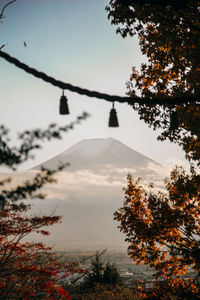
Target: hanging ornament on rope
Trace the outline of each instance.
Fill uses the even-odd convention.
[[[109,121],[108,126],[111,127],[119,127],[118,119],[117,117],[117,113],[114,107],[114,101],[112,104],[112,108],[110,112]]]
[[[178,118],[178,114],[176,110],[174,112],[173,110],[170,114],[170,124],[169,129],[172,130],[177,130],[179,126]]]
[[[61,115],[65,115],[70,114],[67,102],[68,101],[66,96],[64,94],[64,89],[61,97],[60,100],[59,114],[60,113]]]

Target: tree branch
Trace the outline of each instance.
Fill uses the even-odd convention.
[[[4,12],[8,6],[17,1],[18,0],[13,0],[9,2],[2,8],[0,15],[0,19],[3,18],[4,18]]]

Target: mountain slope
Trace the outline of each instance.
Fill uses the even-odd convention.
[[[104,138],[98,138],[96,139],[89,139],[83,140],[74,145],[70,148],[64,152],[49,160],[43,163],[43,166],[51,169],[55,169],[60,163],[64,163],[68,162],[70,165],[66,170],[91,169],[95,169],[103,166],[104,165],[114,165],[115,167],[126,168],[132,168],[144,166],[150,162],[155,163],[155,162],[124,144],[116,139],[110,138],[102,139]],[[36,169],[37,169],[41,166],[37,166]]]

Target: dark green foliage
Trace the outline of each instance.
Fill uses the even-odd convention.
[[[103,282],[103,275],[104,269],[99,252],[97,252],[94,260],[91,261],[91,270],[86,277],[85,281],[85,285],[90,288],[93,287],[95,283],[99,283]]]
[[[101,257],[101,253],[97,252],[94,260],[91,261],[91,267],[88,274],[85,279],[83,286],[85,288],[94,288],[97,284],[110,285],[114,286],[119,285],[122,283],[119,272],[114,264],[107,263],[106,265],[102,262]]]
[[[115,265],[116,264],[111,264],[107,263],[104,269],[103,279],[103,283],[108,284],[114,285],[114,286],[118,284],[118,285],[122,283],[122,281],[120,277],[120,275]]]

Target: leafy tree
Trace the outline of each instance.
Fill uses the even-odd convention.
[[[69,299],[69,294],[60,286],[55,284],[57,280],[58,272],[64,270],[66,277],[70,267],[70,266],[60,264],[57,260],[55,254],[51,253],[49,248],[42,243],[28,242],[22,242],[23,238],[31,233],[35,232],[44,235],[48,235],[49,231],[43,230],[43,227],[50,226],[59,222],[60,218],[59,216],[49,216],[37,217],[39,216],[28,217],[25,213],[24,205],[14,205],[10,204],[0,211],[0,293],[0,299],[29,299],[32,297],[38,296],[42,293],[50,296],[54,295],[55,299]]]
[[[97,285],[96,284],[108,285],[117,286],[115,285],[120,285],[122,281],[121,280],[120,275],[115,265],[116,264],[112,264],[108,263],[106,265],[102,262],[101,257],[105,250],[101,253],[97,252],[95,256],[94,260],[91,261],[91,266],[88,271],[88,274],[87,274],[83,285],[84,289],[87,288],[93,288]]]
[[[151,98],[155,98],[159,96],[171,99],[171,104],[163,106],[149,103],[142,105],[132,104],[133,108],[138,111],[140,118],[144,120],[154,130],[159,128],[163,131],[157,138],[162,141],[168,139],[179,144],[186,153],[186,157],[190,160],[200,161],[200,108],[199,101],[194,105],[190,103],[179,105],[173,104],[173,96],[187,96],[197,94],[199,95],[200,89],[200,66],[199,62],[200,42],[200,37],[199,10],[200,2],[196,0],[174,1],[168,0],[164,1],[150,0],[111,0],[108,6],[106,7],[111,23],[118,26],[117,31],[124,38],[128,35],[132,36],[136,34],[138,35],[140,47],[143,54],[148,58],[148,62],[141,65],[141,70],[137,71],[135,67],[132,68],[131,80],[128,84],[128,93],[131,97],[139,93],[142,97],[147,96]],[[170,116],[171,118],[171,127],[170,124]]]
[[[68,276],[68,272],[72,272],[74,269],[78,272],[82,271],[73,264],[67,265],[61,261],[59,257],[51,251],[51,247],[47,247],[43,243],[29,242],[24,241],[24,238],[33,233],[44,235],[50,234],[45,228],[60,222],[61,216],[33,216],[28,213],[31,207],[24,201],[36,198],[44,199],[45,195],[39,192],[45,184],[55,182],[54,176],[56,172],[63,169],[66,165],[62,165],[53,171],[47,170],[42,168],[41,172],[38,172],[32,180],[26,181],[16,187],[11,187],[12,178],[5,178],[0,180],[0,284],[0,299],[65,299],[71,299],[71,297],[65,289],[59,283],[63,279]],[[3,125],[0,126],[0,165],[14,170],[21,164],[32,157],[33,150],[41,148],[41,143],[45,141],[49,141],[53,139],[61,139],[63,133],[73,129],[75,126],[88,117],[88,113],[84,113],[80,116],[78,116],[76,121],[62,127],[52,124],[45,130],[38,129],[24,132],[18,135],[19,142],[17,146],[12,146],[9,135],[9,130]],[[5,2],[0,12],[0,19],[4,18],[5,9],[18,0],[13,0]],[[5,46],[1,45],[0,50]]]
[[[45,184],[55,182],[54,176],[57,170],[61,170],[66,165],[62,165],[56,170],[52,171],[43,169],[35,175],[33,179],[25,182],[15,187],[11,187],[12,178],[5,178],[0,180],[0,279],[0,299],[29,299],[33,298],[40,299],[46,297],[50,299],[70,299],[68,292],[59,285],[58,280],[67,276],[70,271],[80,272],[81,270],[74,264],[68,265],[61,263],[60,259],[51,251],[51,247],[47,247],[43,243],[29,242],[24,241],[24,238],[33,233],[44,235],[50,234],[45,228],[56,224],[61,220],[61,216],[33,216],[28,213],[30,206],[24,201],[36,198],[44,199],[45,195],[40,191]],[[4,126],[0,126],[0,165],[6,166],[14,170],[17,166],[31,157],[33,150],[40,148],[42,141],[57,138],[61,138],[62,134],[70,129],[82,119],[86,118],[88,114],[83,114],[76,121],[65,127],[59,127],[54,124],[50,125],[46,130],[38,130],[26,131],[19,135],[20,145],[17,147],[10,146],[9,132]]]
[[[122,281],[120,277],[120,275],[115,264],[113,264],[107,263],[104,268],[103,279],[103,283],[105,284],[109,284],[114,286],[119,285],[123,282]]]
[[[200,69],[198,57],[199,49],[199,1],[193,0],[176,1],[168,0],[164,1],[150,0],[111,0],[107,7],[112,23],[121,26],[116,30],[123,36],[138,34],[142,53],[147,56],[149,62],[142,64],[140,72],[133,68],[130,82],[128,84],[130,96],[140,95],[155,98],[159,96],[172,100],[169,106],[154,105],[150,102],[139,106],[131,104],[145,122],[154,129],[161,128],[162,132],[158,139],[163,140],[168,139],[179,144],[185,152],[188,159],[200,163],[200,121],[200,113],[199,102],[194,105],[187,103],[180,105],[174,105],[173,96],[182,96],[199,95],[199,73]],[[117,220],[121,222],[121,230],[127,234],[127,241],[130,242],[129,253],[135,260],[144,262],[157,269],[157,276],[163,276],[170,279],[169,287],[176,289],[183,287],[185,292],[189,289],[187,294],[198,295],[199,289],[197,278],[186,283],[180,278],[172,278],[185,273],[189,265],[199,275],[199,268],[199,177],[192,168],[192,174],[186,175],[182,169],[175,169],[171,174],[171,181],[165,182],[168,192],[167,196],[160,193],[155,195],[151,192],[146,195],[144,189],[136,182],[135,184],[129,176],[128,187],[126,191],[126,201],[124,206],[115,216]],[[25,189],[19,189],[17,194],[24,193],[25,198],[33,195],[35,190],[25,185]],[[2,202],[7,205],[6,198],[7,193],[4,193]],[[99,269],[98,278],[101,278]],[[7,195],[13,196],[12,192]],[[6,180],[1,183],[6,184]]]
[[[101,259],[101,256],[98,251],[95,256],[94,260],[91,261],[91,265],[90,270],[86,277],[84,284],[87,288],[93,288],[96,283],[100,283],[104,281],[103,280],[104,267],[103,263]]]
[[[139,264],[142,262],[155,269],[157,278],[162,277],[169,281],[169,286],[174,287],[186,286],[189,291],[195,290],[194,295],[200,294],[200,198],[200,176],[195,173],[194,169],[191,170],[191,174],[186,174],[182,167],[177,167],[172,171],[170,179],[166,179],[165,184],[166,184],[167,194],[159,193],[155,194],[152,190],[146,191],[138,181],[134,182],[130,174],[127,178],[127,188],[124,189],[125,195],[125,199],[124,206],[115,212],[115,220],[120,222],[119,228],[126,236],[125,240],[129,243],[128,252],[129,256]],[[191,270],[197,275],[186,283],[180,276],[184,275]]]
[[[149,97],[149,101],[143,105],[130,104],[147,124],[155,130],[160,128],[162,132],[157,138],[162,141],[167,139],[180,145],[185,152],[186,158],[190,161],[195,161],[199,166],[200,162],[200,103],[197,99],[196,104],[187,103],[179,105],[173,102],[174,97],[178,96],[182,97],[194,95],[199,95],[200,87],[200,68],[198,56],[200,43],[199,8],[200,2],[195,0],[175,1],[168,0],[164,1],[150,0],[111,0],[106,8],[111,23],[118,26],[117,31],[122,37],[138,35],[141,51],[147,58],[147,62],[142,64],[140,71],[133,67],[130,80],[127,84],[129,96]],[[120,222],[120,230],[126,234],[126,240],[129,244],[128,253],[138,263],[143,262],[156,269],[156,277],[162,276],[169,280],[166,288],[162,291],[159,285],[148,294],[149,298],[164,299],[175,294],[183,300],[185,292],[186,298],[199,297],[199,256],[200,252],[199,227],[199,217],[200,213],[199,200],[200,177],[195,171],[194,167],[191,168],[191,174],[187,175],[183,169],[177,167],[172,171],[170,180],[166,181],[167,195],[161,193],[155,194],[151,191],[145,191],[138,181],[134,182],[129,174],[128,179],[128,185],[125,191],[125,205],[115,213],[115,219]],[[179,277],[187,272],[190,268],[196,272],[196,277],[186,282]],[[151,99],[156,99],[156,97],[162,97],[169,100],[169,105],[162,106],[151,103]],[[145,292],[141,290],[141,296],[148,297]]]

